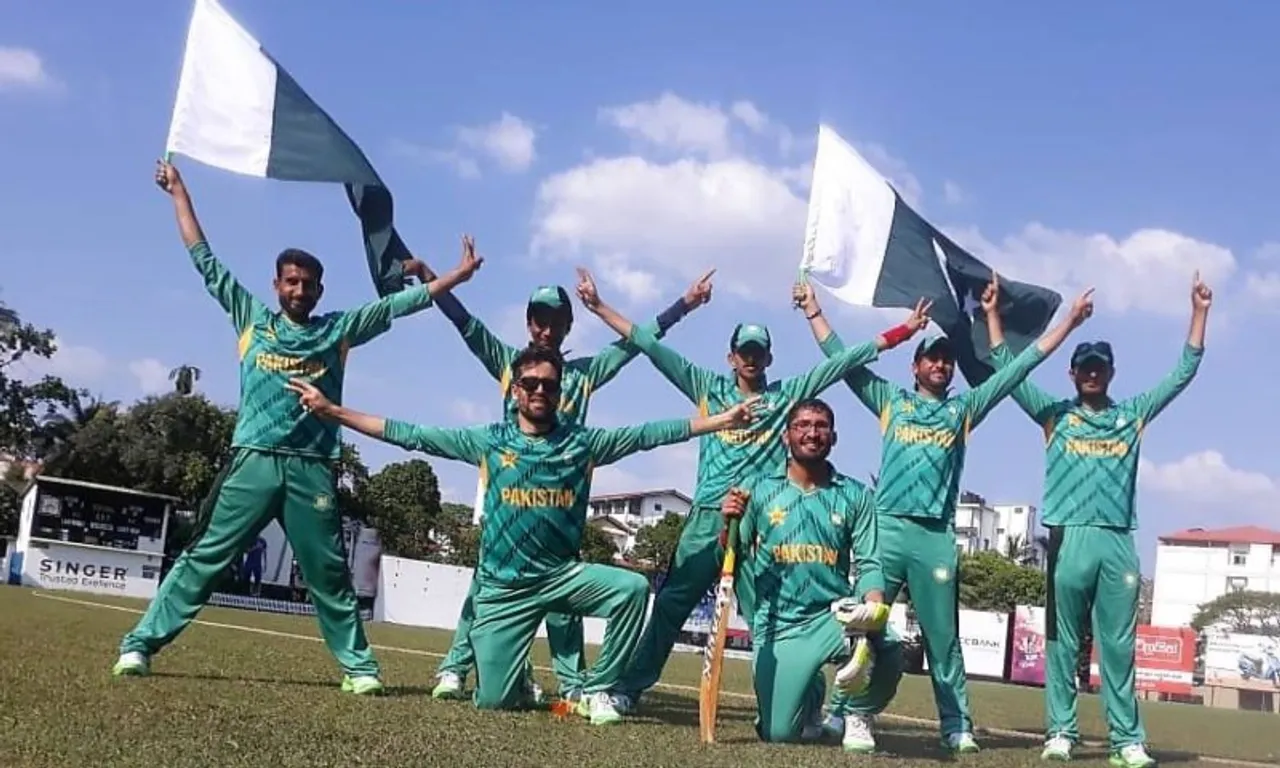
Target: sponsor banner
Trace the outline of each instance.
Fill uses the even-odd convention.
[[[1015,606],[1014,625],[1010,658],[1010,681],[1044,686],[1045,678],[1046,638],[1045,627],[1045,608],[1036,606]]]
[[[1175,628],[1140,625],[1137,629],[1135,648],[1136,690],[1175,694],[1191,694],[1196,651],[1196,632],[1188,627]],[[1098,642],[1095,637],[1090,668],[1090,685],[1096,687],[1101,685]]]
[[[1232,632],[1208,631],[1204,651],[1204,672],[1205,684],[1263,691],[1280,690],[1280,638]]]
[[[1009,614],[967,610],[959,610],[959,632],[965,669],[967,676],[1004,678],[1008,633]],[[927,654],[923,669],[928,670]]]
[[[161,555],[85,546],[64,545],[51,542],[32,541],[22,557],[21,583],[25,586],[61,590],[69,590],[150,599],[156,595],[162,563]]]

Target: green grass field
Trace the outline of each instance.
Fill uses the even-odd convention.
[[[872,766],[915,765],[948,760],[938,745],[928,678],[907,676],[890,714],[879,722],[881,755],[854,759],[833,746],[762,745],[753,734],[749,671],[745,662],[726,661],[718,745],[706,748],[698,743],[696,690],[700,658],[691,654],[674,654],[662,687],[651,693],[638,716],[612,728],[592,728],[579,719],[560,720],[547,713],[480,713],[466,703],[435,702],[429,695],[434,668],[450,639],[444,632],[371,624],[390,693],[383,699],[363,699],[338,693],[339,674],[317,637],[314,620],[212,608],[155,662],[149,679],[113,679],[109,672],[120,636],[136,621],[141,602],[0,586],[0,720],[0,766],[338,766],[621,766],[736,766],[813,765],[834,761]],[[1152,749],[1163,765],[1240,760],[1280,765],[1280,721],[1272,715],[1214,710],[1188,705],[1144,704]],[[973,766],[1037,765],[1043,711],[1040,690],[974,682],[970,688],[984,753],[956,761]],[[1077,765],[1105,765],[1105,750],[1097,741],[1106,733],[1096,697],[1084,696],[1080,704],[1082,727],[1091,742],[1078,752]],[[546,664],[545,647],[537,648],[537,663]]]

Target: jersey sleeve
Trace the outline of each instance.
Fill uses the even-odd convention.
[[[814,397],[838,381],[852,374],[863,366],[877,359],[879,352],[874,342],[868,342],[852,347],[842,348],[838,351],[828,354],[828,358],[805,374],[783,380],[780,387],[793,401]]]
[[[1131,404],[1144,425],[1148,423],[1163,411],[1194,379],[1203,356],[1203,348],[1196,348],[1188,344],[1184,348],[1176,368],[1154,388],[1133,398]]]
[[[859,401],[874,414],[879,416],[890,403],[896,387],[864,366],[856,369],[846,375],[844,380]],[[826,357],[832,358],[845,350],[846,346],[836,332],[832,331],[819,345]]]
[[[237,332],[242,333],[252,324],[255,314],[261,311],[265,311],[265,307],[246,289],[214,255],[207,242],[201,240],[190,247],[189,254],[195,267],[202,277],[207,291],[229,315]]]
[[[1038,424],[1046,428],[1064,407],[1064,401],[1058,400],[1024,377],[1013,389],[1012,396],[1014,400],[1024,412]],[[991,349],[991,358],[998,373],[1015,364],[1016,358],[1007,345],[1003,343]]]
[[[878,539],[878,526],[872,493],[862,492],[856,499],[855,507],[856,513],[850,522],[851,530],[851,551],[856,570],[855,594],[861,599],[869,592],[886,589]]]
[[[1036,345],[1031,345],[1006,364],[999,367],[986,381],[962,395],[968,428],[976,427],[994,408],[998,403],[1011,394],[1025,381],[1031,372],[1045,359],[1044,355]]]
[[[516,349],[497,338],[478,318],[471,316],[467,321],[461,335],[468,348],[481,363],[494,379],[501,381],[506,376],[512,362],[518,354]]]
[[[489,441],[488,437],[490,428],[486,426],[456,429],[438,428],[412,424],[406,422],[388,419],[384,423],[383,440],[408,450],[415,450],[434,456],[479,465],[485,454]]]
[[[757,532],[760,527],[760,518],[762,506],[754,487],[755,483],[748,481],[736,486],[749,493],[748,500],[739,523],[737,539],[734,543],[739,561],[748,561],[754,558],[754,544]]]
[[[688,419],[651,422],[634,426],[611,429],[589,428],[585,431],[594,466],[605,466],[632,454],[687,440],[691,437],[691,425]]]
[[[592,389],[597,389],[610,381],[640,353],[640,349],[628,340],[622,339],[611,344],[591,358],[586,368],[586,377]],[[664,332],[657,321],[652,321],[641,327],[656,339],[662,338]]]
[[[648,356],[657,370],[688,398],[693,404],[698,404],[706,397],[718,375],[689,361],[678,353],[661,343],[643,326],[633,326],[628,340]]]
[[[393,321],[399,318],[424,310],[432,305],[432,296],[425,285],[418,285],[393,293],[355,309],[344,312],[341,317],[341,333],[344,340],[352,347],[364,344],[389,330]]]

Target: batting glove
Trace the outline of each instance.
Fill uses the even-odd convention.
[[[851,598],[846,598],[833,603],[831,609],[836,620],[845,627],[846,632],[877,632],[882,631],[887,623],[890,613],[890,606],[883,603],[864,603]]]
[[[869,685],[875,664],[875,653],[868,639],[865,635],[856,639],[852,645],[851,657],[844,665],[837,669],[835,676],[835,685],[843,693],[849,695],[858,695],[865,692]]]

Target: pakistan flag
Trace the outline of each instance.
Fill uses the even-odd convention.
[[[839,299],[860,306],[913,308],[922,297],[934,301],[930,316],[951,341],[961,373],[971,386],[977,386],[993,373],[987,329],[979,301],[992,275],[992,269],[956,244],[912,209],[882,176],[828,126],[820,126],[801,269]],[[1043,334],[1061,303],[1061,294],[1047,288],[1002,278],[999,308],[1007,344],[1017,354]]]

